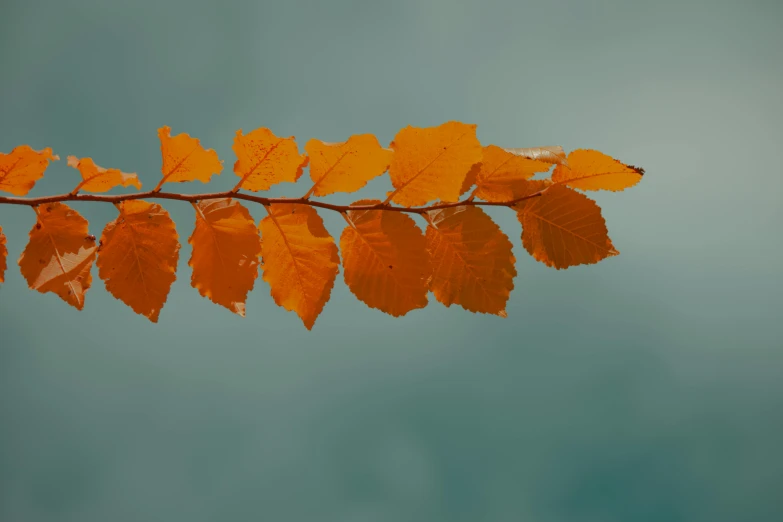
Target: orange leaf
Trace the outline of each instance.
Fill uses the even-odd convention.
[[[248,293],[253,287],[258,274],[258,258],[261,252],[261,240],[256,225],[248,210],[238,202],[231,199],[202,200],[192,205],[196,211],[196,225],[189,242],[192,246],[192,254],[189,263],[193,270],[191,281],[193,287],[198,289],[201,295],[243,317],[245,316],[245,304]]]
[[[88,234],[88,222],[76,211],[61,203],[54,203],[35,208],[38,223],[30,230],[30,240],[19,260],[21,271],[31,289],[37,290],[42,293],[53,292],[67,303],[81,310],[84,305],[84,295],[91,285],[91,268],[95,258],[96,247],[94,237]]]
[[[294,137],[282,138],[277,137],[268,128],[259,128],[244,136],[241,129],[237,130],[232,149],[238,158],[234,166],[234,171],[241,179],[237,187],[253,191],[263,191],[280,182],[296,182],[301,176],[308,161],[307,155],[300,155]]]
[[[90,157],[80,159],[74,156],[67,156],[67,165],[76,168],[81,173],[82,180],[72,192],[72,194],[76,194],[79,190],[99,193],[106,192],[117,186],[127,187],[132,185],[141,190],[141,184],[136,173],[124,173],[117,169],[107,169],[97,166]]]
[[[464,194],[469,191],[476,182],[478,174],[481,169],[481,163],[475,163],[471,168],[466,175],[464,180],[460,189],[460,197]]]
[[[270,284],[272,296],[277,304],[290,311],[295,311],[308,329],[312,329],[314,322],[328,300],[338,271],[339,259],[336,245],[324,226],[321,218],[311,206],[297,204],[281,203],[265,206],[269,214],[259,224],[262,235],[263,279]]]
[[[331,144],[314,139],[309,140],[305,147],[310,159],[310,176],[314,184],[306,197],[312,194],[323,196],[338,192],[353,192],[362,188],[370,180],[384,173],[388,168],[393,152],[380,146],[375,136],[370,134],[352,135],[346,142]]]
[[[38,152],[27,145],[23,145],[13,149],[10,154],[0,153],[0,190],[19,196],[25,196],[44,174],[50,160],[59,160],[58,156],[53,154],[51,148],[46,148]]]
[[[162,165],[162,178],[155,190],[159,189],[166,182],[185,182],[198,180],[204,183],[208,183],[212,175],[221,173],[223,166],[216,152],[212,149],[204,149],[197,138],[190,137],[188,134],[182,133],[174,137],[170,137],[171,127],[165,126],[158,129],[158,135],[161,143]]]
[[[523,148],[505,148],[506,151],[518,156],[524,157],[529,159],[543,162],[551,164],[566,164],[566,156],[562,146],[545,146],[547,147]]]
[[[579,149],[571,152],[568,156],[568,165],[559,165],[555,168],[552,178],[555,183],[562,183],[574,188],[584,190],[599,190],[620,191],[635,185],[641,180],[644,173],[643,169],[624,164],[598,151]]]
[[[0,283],[4,282],[4,274],[7,267],[7,263],[6,259],[7,257],[6,238],[2,231],[2,227],[0,227]]]
[[[355,296],[366,304],[396,317],[404,315],[409,311],[427,306],[427,281],[431,272],[431,266],[425,247],[424,236],[412,218],[402,213],[377,210],[351,210],[343,215],[348,225],[342,233],[340,244],[343,260],[345,282]],[[370,205],[379,203],[379,201],[361,200],[353,205]]]
[[[539,172],[547,172],[552,165],[542,161],[533,160],[513,152],[514,149],[503,149],[492,144],[483,148],[483,155],[481,165],[476,178],[477,188],[474,194],[482,200],[496,202],[511,201],[526,195],[530,187],[529,179]]]
[[[576,265],[597,263],[604,258],[618,254],[609,238],[606,226],[599,207],[594,201],[581,194],[562,185],[552,185],[542,196],[523,201],[515,206],[523,229],[522,238],[523,246],[535,259],[558,269]]]
[[[473,166],[481,161],[482,151],[481,146],[476,136],[476,125],[457,122],[447,122],[437,127],[423,128],[407,127],[399,131],[390,146],[395,150],[389,170],[391,180],[395,190],[389,194],[388,200],[407,207],[423,205],[433,200],[439,199],[445,202],[454,202],[458,200],[466,177]]]
[[[117,205],[120,215],[104,229],[98,254],[99,275],[105,282],[107,290],[115,297],[131,307],[136,313],[146,316],[153,322],[157,322],[160,311],[165,302],[171,286],[175,279],[180,246],[175,226],[168,213],[159,205],[139,200],[128,200]]]
[[[506,317],[505,307],[513,286],[513,279],[516,275],[515,262],[510,241],[486,213],[476,206],[461,206],[429,211],[428,216],[430,224],[427,228],[426,235],[427,248],[432,259],[433,273],[429,286],[438,300],[445,305],[458,304],[468,311],[494,314]]]

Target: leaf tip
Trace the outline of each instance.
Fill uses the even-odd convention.
[[[164,125],[158,129],[158,134],[159,138],[166,138],[170,137],[171,127]]]
[[[645,169],[643,168],[628,164],[627,167],[635,171],[641,176],[643,176],[645,173]]]

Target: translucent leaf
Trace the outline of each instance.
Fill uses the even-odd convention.
[[[382,174],[388,169],[393,151],[381,147],[376,138],[372,134],[352,135],[346,142],[330,144],[312,138],[307,144],[305,148],[310,160],[310,176],[314,184],[310,192],[317,196],[323,196],[338,192],[354,192],[362,188],[370,180]]]
[[[529,181],[536,173],[548,171],[551,165],[545,162],[530,159],[493,145],[489,145],[483,149],[482,161],[476,177],[477,188],[475,192],[476,197],[489,201],[495,202],[512,201],[528,193],[531,186]]]
[[[259,224],[262,236],[263,279],[270,284],[272,296],[277,304],[290,311],[295,311],[308,329],[312,329],[315,321],[329,298],[338,270],[339,262],[338,251],[333,239],[324,227],[322,219],[312,207],[306,205],[282,203],[267,206],[268,215]]]
[[[67,303],[81,310],[84,305],[84,295],[91,285],[91,268],[95,258],[96,247],[94,237],[89,235],[87,220],[74,210],[62,203],[53,203],[35,207],[37,222],[30,232],[30,240],[19,260],[21,271],[30,288],[42,293],[53,292]]]
[[[370,307],[375,308],[394,316],[401,316],[414,309],[426,307],[427,303],[427,281],[432,271],[422,232],[413,219],[403,213],[375,210],[352,210],[343,214],[348,224],[342,234],[340,244],[343,260],[345,282],[355,296]],[[356,201],[353,205],[373,205],[380,201]]]
[[[192,286],[198,289],[201,295],[243,317],[245,316],[245,304],[248,293],[253,287],[258,274],[258,258],[261,252],[261,241],[257,227],[248,210],[237,201],[230,199],[202,200],[193,205],[196,211],[196,224],[189,241],[192,246],[192,255],[188,265],[192,267]]]
[[[54,155],[51,148],[46,148],[40,151],[36,151],[27,145],[21,145],[8,154],[0,153],[0,190],[19,196],[26,195],[43,175],[50,161],[59,159],[58,155]]]
[[[168,213],[159,205],[139,200],[128,200],[117,205],[120,215],[104,229],[98,254],[99,275],[112,295],[129,306],[137,313],[148,317],[152,322],[156,322],[175,278],[180,246],[175,226]]]
[[[523,228],[522,237],[523,246],[535,259],[555,268],[560,269],[575,265],[596,263],[604,258],[618,254],[609,238],[606,226],[599,207],[594,201],[581,194],[562,185],[552,185],[542,196],[523,201],[515,206]]]
[[[426,232],[426,245],[432,261],[433,271],[430,287],[438,301],[447,306],[457,304],[470,311],[505,316],[506,304],[513,286],[513,279],[516,275],[515,262],[510,241],[486,213],[476,206],[461,206],[430,211],[428,215],[430,223]]]
[[[308,161],[307,155],[300,155],[294,137],[282,138],[277,137],[268,128],[259,128],[244,136],[241,129],[237,130],[233,145],[233,149],[237,157],[234,167],[235,174],[240,177],[240,188],[253,191],[263,191],[280,182],[296,182],[301,176]]]
[[[641,180],[644,173],[643,169],[624,164],[598,151],[581,149],[571,152],[568,156],[568,165],[558,165],[553,172],[552,180],[556,183],[561,183],[577,189],[586,190],[598,190],[621,191],[636,184]]]
[[[423,128],[407,127],[399,131],[391,145],[394,152],[389,170],[392,183],[395,189],[389,196],[390,201],[406,207],[419,206],[438,199],[445,202],[454,202],[458,200],[466,177],[474,165],[481,161],[482,149],[476,135],[476,125],[470,125],[458,122],[447,122],[437,127]]]
[[[221,173],[223,166],[216,152],[212,149],[204,149],[197,138],[190,137],[188,134],[182,133],[174,137],[170,137],[171,127],[165,126],[158,129],[158,135],[161,143],[162,165],[162,172],[163,176],[156,189],[168,182],[186,182],[198,180],[204,183],[208,183],[212,175]]]
[[[141,190],[141,184],[136,173],[124,173],[117,169],[108,169],[97,166],[90,157],[80,159],[74,156],[67,156],[67,165],[76,168],[81,173],[82,180],[72,192],[74,194],[80,191],[99,193],[106,192],[117,186],[127,187],[132,185]]]
[[[506,148],[504,150],[510,153],[533,160],[539,161],[551,164],[566,164],[566,156],[562,146],[545,146],[547,147],[523,148]]]

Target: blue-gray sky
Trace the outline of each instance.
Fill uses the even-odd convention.
[[[477,124],[481,142],[513,147],[561,144],[567,149],[594,148],[648,170],[643,183],[623,193],[597,195],[619,256],[593,266],[554,271],[532,260],[521,247],[519,224],[509,211],[490,212],[512,239],[519,273],[505,319],[473,314],[436,303],[398,320],[369,309],[350,294],[340,278],[312,333],[293,315],[274,305],[265,282],[258,280],[244,320],[202,298],[189,286],[188,245],[182,245],[179,277],[155,326],[110,296],[96,275],[84,312],[27,289],[15,264],[35,218],[29,209],[0,206],[0,224],[8,235],[11,266],[0,292],[0,520],[33,522],[317,520],[352,521],[720,522],[782,520],[783,367],[782,175],[778,154],[783,143],[783,5],[776,1],[710,2],[462,1],[430,0],[309,2],[2,0],[0,8],[0,152],[23,143],[96,159],[97,164],[138,172],[148,188],[159,178],[160,154],[156,129],[164,124],[197,137],[225,160],[226,170],[214,187],[231,187],[234,131],[267,126],[279,135],[340,141],[355,133],[374,133],[386,144],[403,125],[431,126],[453,119]],[[77,174],[62,161],[53,164],[32,195],[55,194],[73,187]],[[75,203],[96,235],[116,213],[110,205]],[[192,231],[192,209],[184,203],[166,203],[183,238]],[[361,195],[381,195],[390,183],[378,178]],[[324,214],[328,230],[339,236],[340,217]],[[299,195],[307,186],[273,189],[272,194]]]

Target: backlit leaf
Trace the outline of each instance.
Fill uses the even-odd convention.
[[[393,151],[381,147],[376,138],[372,134],[353,135],[345,142],[332,144],[313,139],[308,142],[305,148],[310,160],[310,176],[314,184],[310,192],[317,196],[323,196],[338,192],[353,192],[362,188],[370,180],[384,173],[389,166]]]
[[[0,227],[0,283],[4,282],[4,274],[7,267],[7,257],[6,238],[2,231],[2,227]]]
[[[192,254],[189,263],[193,270],[191,281],[193,287],[199,290],[200,294],[244,317],[247,294],[251,290],[258,275],[258,258],[261,252],[261,241],[257,227],[248,210],[237,201],[230,199],[202,200],[193,205],[196,212],[196,225],[189,242],[192,246]]]
[[[566,156],[562,146],[545,146],[547,147],[523,148],[506,148],[505,150],[510,153],[533,160],[539,161],[551,164],[566,164]]]
[[[575,265],[596,263],[604,258],[618,254],[609,238],[606,226],[599,207],[594,201],[579,193],[562,185],[555,184],[548,188],[542,196],[529,199],[516,205],[519,220],[523,226],[522,238],[523,246],[535,259],[555,268],[560,269]]]
[[[139,200],[128,200],[117,205],[120,215],[104,229],[98,254],[99,275],[112,295],[132,308],[136,313],[146,316],[153,322],[157,321],[172,284],[176,278],[176,270],[180,247],[175,226],[168,213],[159,205]]]
[[[476,206],[461,206],[430,211],[428,215],[430,223],[426,231],[427,248],[432,261],[433,271],[430,287],[438,301],[447,306],[458,304],[470,311],[506,316],[505,309],[513,284],[513,279],[516,275],[515,262],[510,241],[486,213]]]
[[[577,189],[586,190],[598,190],[621,191],[638,183],[642,178],[645,170],[632,166],[626,165],[598,151],[579,149],[571,152],[568,156],[568,165],[558,165],[553,172],[552,180],[556,183],[561,183]]]
[[[80,191],[92,192],[97,193],[106,192],[117,186],[127,187],[132,185],[141,190],[141,184],[136,173],[124,173],[117,169],[108,169],[97,166],[90,157],[80,159],[74,156],[67,156],[67,165],[76,168],[81,173],[82,180],[72,192],[74,194]]]
[[[437,127],[423,128],[407,127],[399,131],[390,147],[395,150],[389,170],[392,183],[395,189],[389,196],[389,200],[406,207],[422,205],[437,199],[446,202],[454,202],[458,200],[467,174],[475,164],[481,161],[482,149],[476,135],[476,125],[457,122],[447,122]]]
[[[482,161],[476,177],[477,188],[475,192],[476,197],[493,202],[512,201],[526,194],[530,186],[529,179],[539,172],[546,172],[552,167],[549,163],[530,159],[522,155],[515,154],[512,149],[503,149],[492,144],[483,149]]]
[[[216,152],[212,149],[204,149],[199,140],[183,133],[170,137],[171,127],[165,126],[158,129],[158,135],[161,143],[162,165],[162,172],[163,176],[156,189],[160,188],[164,183],[173,182],[186,182],[198,180],[204,183],[208,183],[212,175],[221,173],[223,166]]]
[[[336,245],[324,226],[321,218],[312,207],[300,204],[279,203],[266,206],[268,214],[259,225],[262,236],[263,279],[270,284],[272,296],[277,304],[290,311],[295,311],[308,329],[312,329],[315,321],[329,298],[338,271],[339,259]]]
[[[53,292],[66,302],[80,310],[84,307],[84,295],[91,285],[91,268],[95,258],[96,247],[94,237],[90,236],[88,230],[88,222],[79,213],[62,203],[53,203],[36,207],[37,222],[30,232],[30,240],[19,260],[21,271],[31,289],[37,290],[42,293]]]
[[[424,235],[412,218],[402,213],[377,210],[352,210],[343,214],[348,224],[341,236],[340,244],[343,260],[345,282],[355,296],[369,306],[385,312],[393,316],[401,316],[414,309],[426,307],[427,303],[427,282],[432,269],[425,247]],[[380,201],[359,200],[352,205],[373,205]]]
[[[36,151],[27,145],[22,145],[15,148],[8,154],[0,153],[0,191],[8,192],[17,196],[25,196],[44,174],[50,160],[59,160],[58,156],[54,155],[51,148],[46,148],[40,151]]]
[[[280,182],[296,182],[300,177],[308,161],[307,156],[299,153],[294,137],[282,138],[275,136],[268,128],[258,128],[244,136],[241,129],[237,130],[232,148],[238,158],[234,166],[234,173],[240,177],[240,188],[253,191],[263,191]]]

